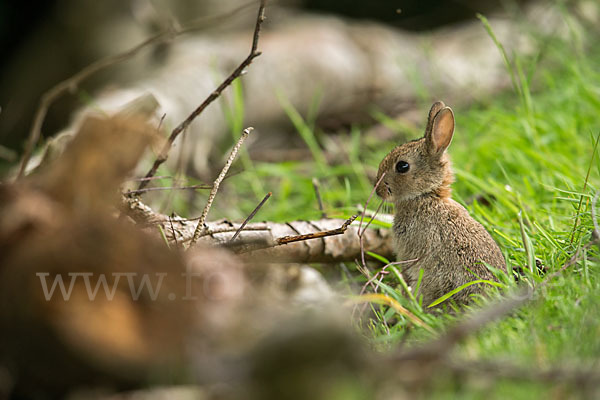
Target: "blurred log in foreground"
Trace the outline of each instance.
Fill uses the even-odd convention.
[[[87,118],[63,155],[46,169],[17,183],[0,185],[0,342],[0,367],[5,366],[11,377],[14,394],[28,397],[61,395],[77,385],[103,384],[112,387],[126,387],[172,375],[181,367],[186,336],[191,317],[189,302],[172,301],[185,295],[185,282],[180,275],[185,271],[183,260],[164,245],[130,224],[114,218],[114,200],[118,199],[118,185],[135,165],[150,141],[149,133],[154,131],[142,117],[116,118],[106,119],[95,116]]]

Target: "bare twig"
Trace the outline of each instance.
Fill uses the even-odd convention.
[[[314,189],[320,212],[321,210],[321,217],[323,218],[327,218],[327,216],[324,210],[324,208],[319,188],[320,186],[319,182],[317,178],[313,178],[312,180],[312,184]]]
[[[376,183],[371,191],[367,200],[364,206],[363,210],[359,224],[359,233],[361,232],[362,224],[364,219],[368,204],[369,204],[371,199],[377,188],[385,176],[385,171],[380,178]],[[374,215],[372,219],[374,219]]]
[[[169,152],[175,140],[193,121],[197,117],[203,112],[205,108],[218,98],[225,89],[233,83],[233,81],[243,74],[245,68],[249,66],[255,58],[261,55],[261,52],[257,51],[261,26],[265,19],[265,15],[266,0],[261,0],[253,36],[253,40],[251,50],[249,54],[229,76],[200,104],[184,121],[174,128],[157,157],[152,166],[144,177],[150,177],[154,175],[160,166],[167,160]],[[147,181],[142,181],[139,186],[139,189],[143,189],[147,185]]]
[[[362,224],[364,220],[367,208],[375,192],[385,176],[385,171],[374,186],[367,200],[364,205],[363,210],[361,217],[357,234],[359,238],[362,267],[368,272],[368,269],[366,264],[365,255],[363,235],[365,231],[370,224],[375,218],[385,201],[382,201],[364,229],[362,229]]]
[[[361,231],[359,227],[359,229],[358,234],[360,242],[361,250],[361,259],[364,267],[366,268],[365,252],[364,248],[364,244],[363,235],[365,231],[378,214],[381,208],[384,203],[384,201],[382,200],[375,212],[369,221]]]
[[[138,44],[120,53],[103,58],[92,63],[74,75],[60,82],[44,93],[41,97],[38,107],[34,116],[32,127],[22,156],[17,179],[21,178],[24,174],[34,148],[37,144],[41,135],[41,130],[49,108],[56,100],[66,93],[73,92],[81,83],[100,71],[119,63],[130,59],[149,46],[167,42],[178,36],[199,30],[205,28],[207,20],[218,20],[222,18],[226,18],[238,12],[255,2],[250,2],[239,7],[222,15],[208,17],[198,21],[185,28],[180,30],[168,29],[150,37]],[[264,12],[264,4],[266,0],[261,1],[261,8]],[[255,48],[253,44],[253,52],[255,52]],[[255,41],[257,36],[255,31]]]
[[[225,177],[243,143],[253,129],[252,126],[244,130],[240,138],[232,150],[221,172],[214,183],[205,207],[199,219],[190,243],[190,246],[194,245],[205,230],[206,230],[205,223],[206,218],[218,191],[220,184]]]
[[[416,259],[406,260],[402,261],[392,262],[386,265],[378,272],[371,277],[363,286],[360,292],[359,291],[359,295],[362,295],[365,291],[368,285],[372,283],[378,277],[388,273],[387,268],[391,266],[414,262],[418,261],[418,258],[414,258]]]
[[[179,249],[179,242],[178,242],[174,227],[173,223],[172,218],[173,217],[169,216],[169,220],[171,231],[172,236],[174,241],[175,241],[176,248]]]
[[[347,229],[354,220],[359,216],[354,215],[347,220],[346,220],[340,228],[335,229],[326,231],[316,232],[308,234],[301,235],[287,236],[282,237],[275,240],[276,245],[281,245],[301,241],[314,239],[326,237],[335,235],[344,234]]]
[[[272,195],[272,192],[268,192],[267,194],[262,200],[255,208],[250,214],[243,222],[229,241],[230,243],[234,241],[247,224],[256,214],[262,207],[266,202]]]
[[[357,217],[357,215],[354,215],[344,222],[341,227],[325,231],[314,232],[307,234],[283,236],[272,240],[255,240],[251,243],[240,243],[241,246],[234,251],[239,254],[250,253],[256,251],[268,249],[297,242],[315,239],[324,238],[331,236],[344,234],[348,228]]]
[[[28,140],[25,147],[17,177],[17,179],[21,178],[24,174],[33,150],[38,142],[41,135],[41,129],[50,105],[65,93],[72,92],[85,80],[96,73],[108,67],[128,59],[134,56],[139,52],[150,45],[160,43],[172,37],[172,32],[163,32],[149,38],[130,49],[123,52],[97,61],[91,64],[73,76],[59,83],[43,94],[35,114],[33,123]]]
[[[211,185],[201,184],[197,184],[199,185],[181,186],[157,187],[153,187],[131,190],[127,191],[122,194],[127,195],[135,195],[146,192],[152,191],[175,190],[186,190],[207,189],[211,189],[212,187]]]
[[[128,181],[136,181],[149,180],[166,179],[170,179],[173,177],[164,175],[162,176],[155,176],[147,178],[143,178],[138,177],[129,179],[126,180]]]
[[[359,270],[367,279],[367,281],[361,290],[361,294],[365,292],[367,285],[372,285],[374,292],[377,287],[373,282],[379,275],[375,273],[372,278],[366,263],[363,235],[367,228],[374,219],[384,203],[384,201],[381,202],[377,209],[363,229],[362,226],[368,206],[379,185],[385,176],[385,171],[377,182],[376,182],[369,195],[367,200],[364,205],[357,233],[359,240],[361,263],[355,260]],[[358,304],[356,304],[352,312],[352,316],[354,316],[358,308]],[[366,309],[367,305],[366,302],[362,307],[362,313]]]

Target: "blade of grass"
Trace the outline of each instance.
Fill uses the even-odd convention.
[[[591,170],[593,163],[594,158],[596,154],[600,137],[600,131],[596,137],[596,139],[593,148],[592,154],[585,178],[582,192],[586,190],[589,180]],[[577,209],[575,222],[574,222],[571,234],[570,243],[571,245],[575,238],[575,234],[577,226],[579,222],[582,204],[583,204],[583,196],[580,196],[579,203]]]
[[[435,330],[428,325],[423,321],[401,305],[398,301],[386,295],[382,294],[364,294],[353,299],[357,303],[362,303],[366,302],[387,305],[391,307],[399,314],[404,316],[415,324],[427,330],[431,333],[436,333]]]
[[[458,293],[466,288],[475,284],[485,283],[497,287],[502,288],[506,287],[502,284],[491,280],[479,279],[481,280],[475,280],[464,284],[453,290],[449,292],[437,299],[427,306],[429,308],[436,306],[445,301],[454,295]]]

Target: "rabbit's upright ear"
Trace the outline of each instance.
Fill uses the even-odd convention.
[[[442,101],[436,101],[432,106],[429,112],[427,124],[425,131],[425,135],[426,137],[430,135],[432,130],[433,124],[434,119],[438,112],[444,108],[446,104]]]
[[[433,119],[431,129],[428,135],[426,133],[426,143],[430,154],[442,154],[450,144],[454,133],[455,122],[453,113],[450,107],[444,107],[436,113]]]

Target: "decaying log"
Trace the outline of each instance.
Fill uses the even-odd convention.
[[[243,243],[257,243],[266,248],[250,252],[242,248],[238,249],[242,258],[259,260],[263,262],[285,262],[308,263],[318,262],[329,263],[347,261],[352,262],[360,257],[361,250],[358,235],[358,223],[349,226],[344,234],[280,245],[276,245],[277,238],[339,229],[345,221],[338,219],[322,219],[314,221],[294,221],[286,223],[260,222],[248,224],[241,232],[237,240]],[[124,204],[127,214],[137,222],[157,230],[159,226],[172,244],[187,244],[193,235],[197,222],[176,216],[171,217],[155,212],[148,206],[136,198],[124,198]],[[382,228],[368,228],[364,235],[364,249],[378,254],[390,259],[394,258],[391,243],[391,230]],[[211,245],[228,243],[240,225],[226,220],[207,222],[208,232],[199,239],[198,243]]]

